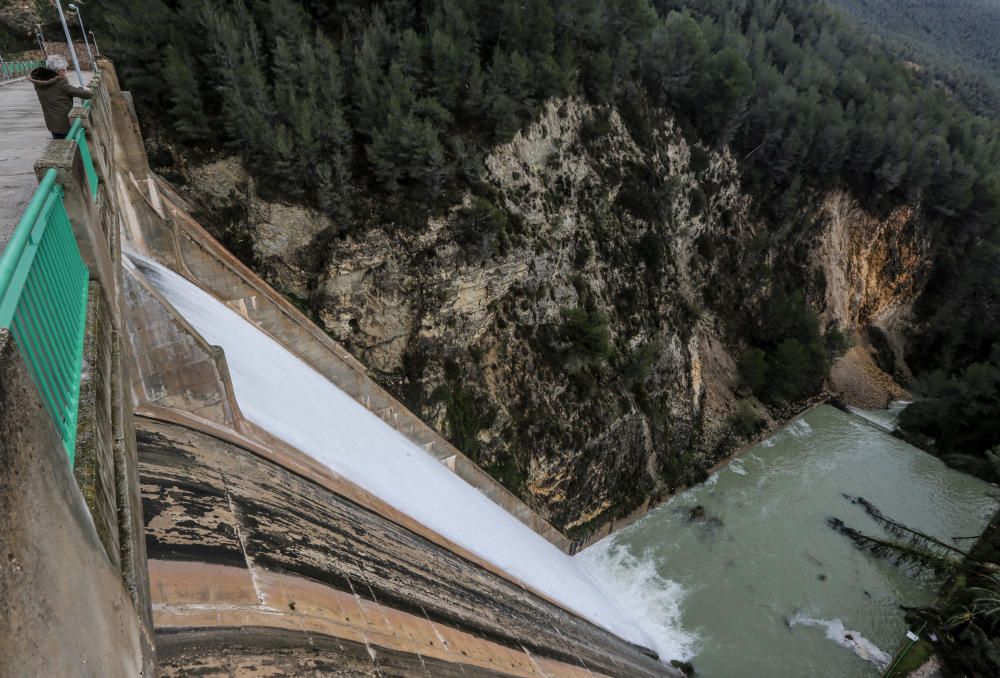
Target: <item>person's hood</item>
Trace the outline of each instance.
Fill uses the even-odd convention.
[[[32,70],[29,76],[29,81],[38,87],[44,87],[52,85],[59,81],[60,77],[58,73],[46,67],[39,67]]]

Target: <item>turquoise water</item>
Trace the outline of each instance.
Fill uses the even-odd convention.
[[[690,659],[701,676],[877,676],[907,631],[898,605],[921,605],[933,601],[938,583],[915,579],[855,548],[850,541],[826,525],[831,515],[868,534],[887,535],[863,510],[843,497],[843,493],[867,498],[891,518],[945,540],[980,533],[998,505],[996,489],[984,482],[946,467],[941,461],[877,430],[859,418],[824,405],[751,450],[703,484],[684,493],[577,556],[599,583],[642,619],[666,657]]]

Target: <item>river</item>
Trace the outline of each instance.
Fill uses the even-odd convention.
[[[907,631],[899,605],[923,605],[933,600],[939,582],[915,579],[862,551],[826,524],[832,515],[867,534],[888,536],[863,510],[842,495],[864,496],[890,517],[946,541],[981,533],[998,504],[998,491],[983,481],[948,468],[936,458],[882,432],[860,418],[822,405],[737,459],[701,485],[680,494],[636,522],[582,552],[577,557],[608,592],[640,618],[665,656],[691,660],[700,677],[845,677],[878,675]],[[891,413],[868,412],[872,420],[892,425]],[[968,547],[974,542],[966,540],[955,543]]]

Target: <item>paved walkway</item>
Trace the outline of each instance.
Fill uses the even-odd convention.
[[[51,138],[45,126],[40,105],[31,83],[26,78],[18,81],[0,85],[0,252],[4,249],[13,229],[31,198],[38,183],[34,173],[34,164]],[[78,82],[75,74],[69,73],[68,78],[75,86]],[[91,76],[90,72],[83,72],[84,78],[88,83]]]

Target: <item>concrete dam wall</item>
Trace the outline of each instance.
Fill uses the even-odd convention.
[[[365,368],[211,238],[192,218],[186,202],[148,169],[136,116],[108,60],[101,59],[93,108],[81,111],[101,185],[96,201],[69,204],[74,176],[82,196],[79,148],[51,141],[68,168],[67,209],[92,278],[85,349],[86,361],[76,468],[69,468],[15,342],[0,329],[0,457],[7,468],[25,469],[3,481],[3,546],[18,557],[19,574],[6,567],[0,585],[5,610],[0,638],[0,676],[31,675],[634,676],[677,675],[657,659],[643,630],[566,557],[567,540],[368,378]],[[311,387],[321,403],[295,400]],[[285,384],[263,377],[281,366]],[[322,414],[300,418],[314,404]]]

